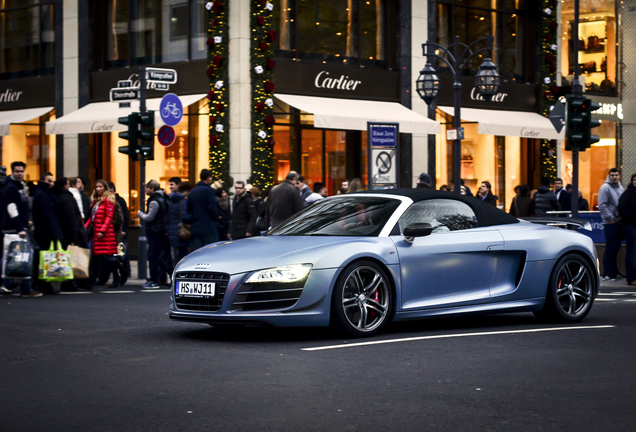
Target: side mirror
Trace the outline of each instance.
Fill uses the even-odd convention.
[[[433,231],[433,227],[428,223],[414,223],[416,224],[411,224],[404,228],[404,237],[405,235],[404,241],[410,244],[413,243],[415,237],[422,237],[430,235]]]

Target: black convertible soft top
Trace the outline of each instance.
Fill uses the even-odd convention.
[[[392,195],[399,195],[409,197],[415,202],[423,200],[434,199],[452,199],[463,202],[473,209],[477,218],[480,227],[507,224],[520,223],[517,218],[493,206],[482,201],[481,199],[446,191],[429,190],[420,188],[414,188],[412,189],[388,189],[359,192],[360,193],[374,193]]]

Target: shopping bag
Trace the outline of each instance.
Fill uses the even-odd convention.
[[[73,271],[71,253],[62,249],[59,241],[52,241],[48,251],[40,251],[40,257],[38,277],[42,280],[49,282],[61,282],[73,279]]]
[[[74,245],[69,245],[66,250],[71,253],[73,273],[75,279],[85,279],[89,277],[90,249],[81,247]]]
[[[23,239],[17,234],[5,234],[3,244],[2,277],[10,279],[30,279],[33,271],[33,250],[27,238]]]

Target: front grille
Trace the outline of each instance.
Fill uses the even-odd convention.
[[[175,281],[180,280],[215,282],[218,295],[212,298],[203,298],[183,297],[175,296],[175,300],[177,308],[182,310],[197,311],[206,311],[211,312],[218,311],[221,306],[230,278],[229,274],[221,273],[199,272],[177,272]]]
[[[288,308],[296,304],[302,293],[305,282],[305,280],[293,283],[267,283],[247,284],[241,285],[233,300],[231,307],[231,311],[255,311],[281,309]]]

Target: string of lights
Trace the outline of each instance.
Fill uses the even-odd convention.
[[[541,47],[541,62],[540,66],[541,76],[541,88],[539,106],[539,110],[541,114],[547,117],[551,109],[557,101],[557,96],[560,88],[556,85],[557,41],[557,34],[558,24],[556,20],[557,14],[558,0],[542,0],[541,29],[541,35],[543,35]],[[557,178],[557,140],[544,140],[541,140],[541,177]]]
[[[250,59],[252,90],[252,105],[251,120],[252,124],[251,145],[252,173],[249,182],[262,190],[270,189],[274,182],[273,159],[273,149],[275,144],[273,136],[273,126],[275,122],[273,114],[273,91],[275,86],[272,79],[275,66],[272,44],[277,38],[273,23],[273,4],[265,0],[252,0],[251,5],[251,34]]]
[[[229,39],[228,27],[229,1],[216,0],[212,2],[207,2],[205,6],[209,14],[207,47],[207,74],[209,78],[208,104],[209,108],[209,167],[214,180],[221,179],[225,185],[231,186],[229,171],[229,79],[228,65]]]

